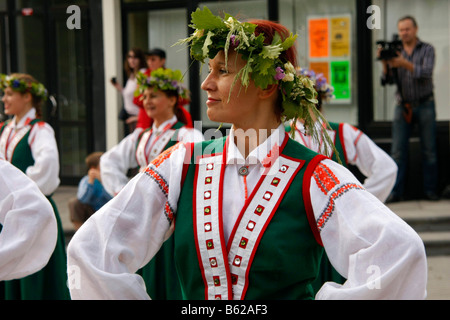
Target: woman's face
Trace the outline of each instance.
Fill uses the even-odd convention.
[[[129,67],[134,70],[135,69],[139,66],[139,58],[137,57],[133,51],[129,51],[128,54],[127,59]]]
[[[9,86],[4,90],[4,94],[2,100],[4,104],[4,111],[6,115],[16,115],[21,116],[25,114],[31,107],[31,96],[29,93],[23,94],[19,92],[12,90]]]
[[[144,108],[148,116],[153,119],[160,119],[164,121],[170,118],[174,115],[174,108],[176,101],[176,97],[170,97],[166,95],[166,93],[160,90],[155,90],[152,88],[148,88],[144,91],[143,98],[143,102]]]
[[[229,123],[238,125],[244,121],[255,117],[256,107],[259,101],[258,93],[260,89],[256,88],[252,80],[247,88],[242,87],[240,79],[233,83],[238,72],[245,66],[245,62],[236,52],[230,52],[228,56],[228,64],[226,69],[224,52],[220,51],[215,58],[209,61],[209,74],[200,87],[206,91],[208,96],[207,105],[207,114],[210,120],[217,122]]]

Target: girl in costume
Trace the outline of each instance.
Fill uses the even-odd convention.
[[[0,86],[4,94],[2,99],[5,109],[5,114],[14,118],[0,125],[0,155],[26,174],[29,178],[35,182],[41,191],[51,203],[57,223],[58,231],[58,237],[55,249],[46,267],[34,274],[17,280],[4,282],[5,294],[5,299],[21,299],[25,300],[34,299],[69,299],[69,293],[66,283],[67,279],[65,241],[61,222],[57,208],[51,197],[59,184],[59,156],[54,132],[50,125],[41,120],[41,108],[47,97],[47,92],[44,86],[29,75],[24,74],[0,75]]]
[[[349,280],[344,284],[326,283],[316,295],[317,299],[401,299],[424,298],[426,291],[427,266],[423,242],[413,230],[364,188],[349,171],[337,163],[306,148],[288,137],[282,121],[305,117],[307,130],[315,130],[309,111],[317,102],[312,81],[295,73],[294,37],[281,25],[263,19],[242,23],[227,14],[223,20],[204,7],[192,14],[192,25],[197,31],[184,42],[191,44],[191,57],[200,61],[209,58],[209,74],[201,86],[208,94],[208,116],[212,121],[233,123],[229,137],[193,144],[178,144],[159,156],[112,200],[82,227],[69,244],[69,267],[76,264],[81,270],[80,287],[71,291],[73,299],[149,299],[142,280],[135,272],[152,258],[168,236],[174,237],[176,273],[185,299],[314,299],[311,283],[317,275],[320,258],[324,248],[336,269]],[[377,277],[366,271],[376,267]]]
[[[116,146],[104,154],[101,158],[100,163],[102,183],[109,194],[116,195],[129,181],[127,174],[128,170],[138,167],[140,171],[144,170],[151,161],[155,159],[158,155],[178,142],[199,142],[204,140],[201,132],[193,128],[190,114],[182,106],[189,101],[189,91],[182,84],[182,73],[178,70],[160,68],[152,72],[151,77],[139,72],[137,76],[138,89],[144,100],[143,106],[148,116],[152,118],[152,127],[146,129],[138,128],[126,137]]]
[[[367,191],[371,193],[383,202],[387,199],[396,181],[397,166],[390,156],[379,147],[366,135],[358,129],[347,123],[339,123],[331,122],[327,123],[318,120],[316,124],[318,130],[326,130],[328,135],[334,143],[334,147],[330,146],[327,149],[332,152],[326,155],[325,148],[326,140],[317,141],[307,134],[302,119],[298,119],[296,122],[292,122],[287,130],[294,132],[293,139],[312,150],[318,153],[324,154],[348,168],[349,165],[354,165],[367,177],[362,185]],[[328,84],[327,79],[321,74],[316,74],[314,71],[305,69],[297,69],[301,75],[306,76],[314,82],[314,87],[318,93],[317,101],[318,99],[317,107],[318,111],[322,112],[322,103],[327,102],[334,98],[333,92],[334,88]],[[346,279],[333,268],[325,254],[324,254],[321,261],[319,277],[313,282],[313,287],[317,292],[325,282],[332,281],[340,284],[344,283]]]
[[[139,93],[143,95],[143,106],[153,123],[151,128],[146,129],[138,128],[124,139],[116,146],[103,155],[100,162],[102,182],[109,193],[114,195],[118,194],[128,181],[127,171],[138,166],[142,172],[149,163],[165,150],[179,142],[200,142],[204,140],[201,132],[193,128],[190,116],[185,109],[181,109],[183,103],[189,100],[189,92],[182,84],[182,73],[178,70],[160,68],[152,72],[150,77],[140,72],[137,77]],[[138,272],[144,278],[148,293],[156,300],[174,299],[181,299],[181,292],[178,280],[172,276],[176,273],[173,261],[173,238],[170,238],[164,245],[156,257],[148,264]]]
[[[0,157],[0,281],[23,278],[40,270],[46,265],[55,247],[57,236],[56,220],[50,203],[40,191],[36,184],[21,171]],[[2,298],[5,292],[0,292]],[[16,236],[20,233],[21,237]]]

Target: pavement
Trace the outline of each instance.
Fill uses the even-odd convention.
[[[419,200],[414,200],[387,204],[390,209],[415,229],[424,242],[427,254],[428,270],[427,300],[450,300],[450,200],[431,201]],[[58,207],[66,237],[68,243],[75,232],[71,223],[67,204],[69,199],[76,196],[76,187],[72,186],[60,186],[55,193],[53,198]]]

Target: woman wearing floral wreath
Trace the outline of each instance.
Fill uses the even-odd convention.
[[[150,76],[141,73],[137,74],[138,92],[143,95],[143,107],[153,122],[152,127],[147,129],[139,128],[125,138],[116,146],[104,154],[101,158],[100,163],[102,182],[106,190],[113,195],[117,195],[129,180],[127,174],[128,170],[139,167],[142,172],[148,165],[153,160],[165,150],[179,142],[200,142],[204,140],[201,132],[188,125],[192,122],[190,116],[185,109],[180,107],[189,100],[189,91],[182,85],[182,73],[178,70],[160,68],[152,72]],[[157,300],[170,299],[181,299],[181,293],[178,282],[173,280],[172,274],[176,271],[173,264],[173,242],[171,238],[164,245],[156,257],[139,272],[145,280],[148,293]]]
[[[185,299],[314,299],[311,283],[317,275],[320,258],[324,247],[333,264],[348,280],[344,285],[326,283],[316,295],[317,299],[421,299],[425,296],[427,267],[423,243],[416,233],[377,199],[363,188],[352,174],[339,164],[304,147],[288,137],[282,122],[299,117],[306,118],[306,128],[315,130],[309,112],[316,102],[312,81],[295,74],[295,38],[281,25],[263,19],[242,23],[227,14],[224,19],[214,16],[206,7],[192,14],[192,25],[197,31],[184,42],[191,43],[192,58],[202,61],[209,57],[209,74],[201,86],[208,94],[208,116],[212,121],[233,123],[229,137],[196,144],[178,144],[157,158],[78,232],[69,245],[69,266],[76,265],[81,269],[80,287],[71,291],[73,299],[148,299],[142,280],[135,272],[152,258],[169,235],[174,237],[177,274]],[[367,273],[370,267],[377,267],[377,277]]]
[[[5,299],[21,299],[25,300],[34,299],[70,299],[69,292],[66,284],[67,276],[65,269],[67,259],[66,256],[64,235],[58,210],[51,196],[60,183],[59,176],[59,156],[54,132],[50,125],[41,120],[41,108],[47,97],[47,92],[44,86],[28,74],[13,74],[9,76],[1,74],[0,86],[4,94],[2,99],[5,109],[5,114],[14,117],[0,126],[0,155],[19,169],[35,182],[41,191],[48,199],[52,205],[57,222],[58,230],[58,237],[55,249],[46,267],[33,275],[17,280],[4,282],[5,294]]]

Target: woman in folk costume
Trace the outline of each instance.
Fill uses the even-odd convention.
[[[292,122],[287,130],[293,132],[293,139],[312,150],[318,153],[324,154],[348,168],[349,165],[355,165],[366,178],[362,185],[367,191],[371,193],[383,202],[387,199],[395,183],[397,171],[397,166],[390,156],[379,147],[366,135],[358,129],[347,123],[324,122],[312,115],[313,119],[317,120],[316,125],[318,130],[326,130],[328,135],[334,143],[334,146],[326,145],[328,140],[315,140],[307,133],[302,118]],[[314,71],[305,69],[298,69],[297,72],[311,79],[318,94],[317,101],[318,99],[317,107],[318,111],[322,112],[322,103],[329,101],[334,98],[333,92],[334,88],[327,83],[327,79],[321,74],[316,74]],[[326,254],[324,254],[321,261],[319,277],[313,282],[313,287],[317,292],[325,282],[332,281],[341,284],[345,282],[345,278],[336,271],[327,258]]]
[[[365,190],[349,171],[337,163],[306,148],[288,137],[282,122],[307,115],[316,102],[312,81],[295,74],[295,38],[281,25],[263,19],[242,23],[227,14],[224,19],[213,15],[207,7],[192,14],[192,26],[198,30],[184,42],[191,43],[191,56],[200,62],[209,57],[209,74],[201,86],[208,94],[208,116],[212,121],[233,123],[229,137],[193,144],[178,144],[161,155],[123,189],[120,194],[93,216],[74,237],[69,245],[69,267],[76,264],[81,270],[80,287],[71,291],[73,299],[149,299],[142,280],[135,272],[152,258],[168,236],[174,236],[177,273],[185,299],[314,299],[311,283],[317,275],[320,258],[324,248],[336,268],[349,279],[345,284],[326,283],[316,295],[317,299],[377,299],[424,298],[426,291],[427,267],[423,243],[418,235],[375,197]],[[377,277],[367,273],[368,267],[378,267]]]
[[[44,86],[29,75],[23,74],[13,74],[9,76],[2,75],[0,82],[1,88],[4,92],[3,101],[5,109],[5,114],[14,117],[1,125],[0,130],[0,153],[4,158],[26,174],[29,178],[35,182],[41,191],[51,203],[57,223],[58,231],[58,236],[55,249],[46,267],[34,274],[18,280],[4,282],[5,294],[5,299],[70,299],[67,283],[65,241],[61,222],[57,208],[51,196],[60,183],[59,176],[59,156],[53,129],[48,124],[41,120],[41,108],[47,97],[47,92]]]
[[[143,95],[143,106],[149,116],[153,121],[152,127],[147,129],[138,128],[117,145],[102,156],[100,160],[102,181],[106,190],[111,194],[116,195],[128,183],[127,171],[138,166],[142,172],[149,163],[165,150],[179,142],[200,142],[204,140],[201,132],[193,128],[190,116],[180,104],[188,101],[189,92],[182,84],[182,73],[178,70],[160,68],[152,72],[151,77],[141,73],[137,75],[139,92]],[[144,278],[148,293],[158,300],[169,299],[181,299],[181,291],[177,280],[172,276],[176,272],[173,262],[173,239],[169,239],[154,259],[138,272]]]
[[[189,101],[189,91],[182,85],[182,73],[178,70],[160,68],[152,72],[151,77],[141,73],[137,73],[138,89],[143,98],[143,104],[148,116],[152,118],[152,126],[146,129],[138,128],[126,137],[117,145],[102,155],[100,163],[102,183],[109,194],[116,195],[129,181],[127,174],[128,170],[138,167],[142,172],[149,163],[165,150],[179,142],[199,142],[204,140],[201,132],[193,128],[190,114],[182,106]]]
[[[0,281],[24,278],[42,269],[47,263],[55,247],[57,236],[57,229],[56,220],[51,205],[34,182],[21,171],[0,156]],[[0,292],[0,299],[4,298],[4,292]]]

